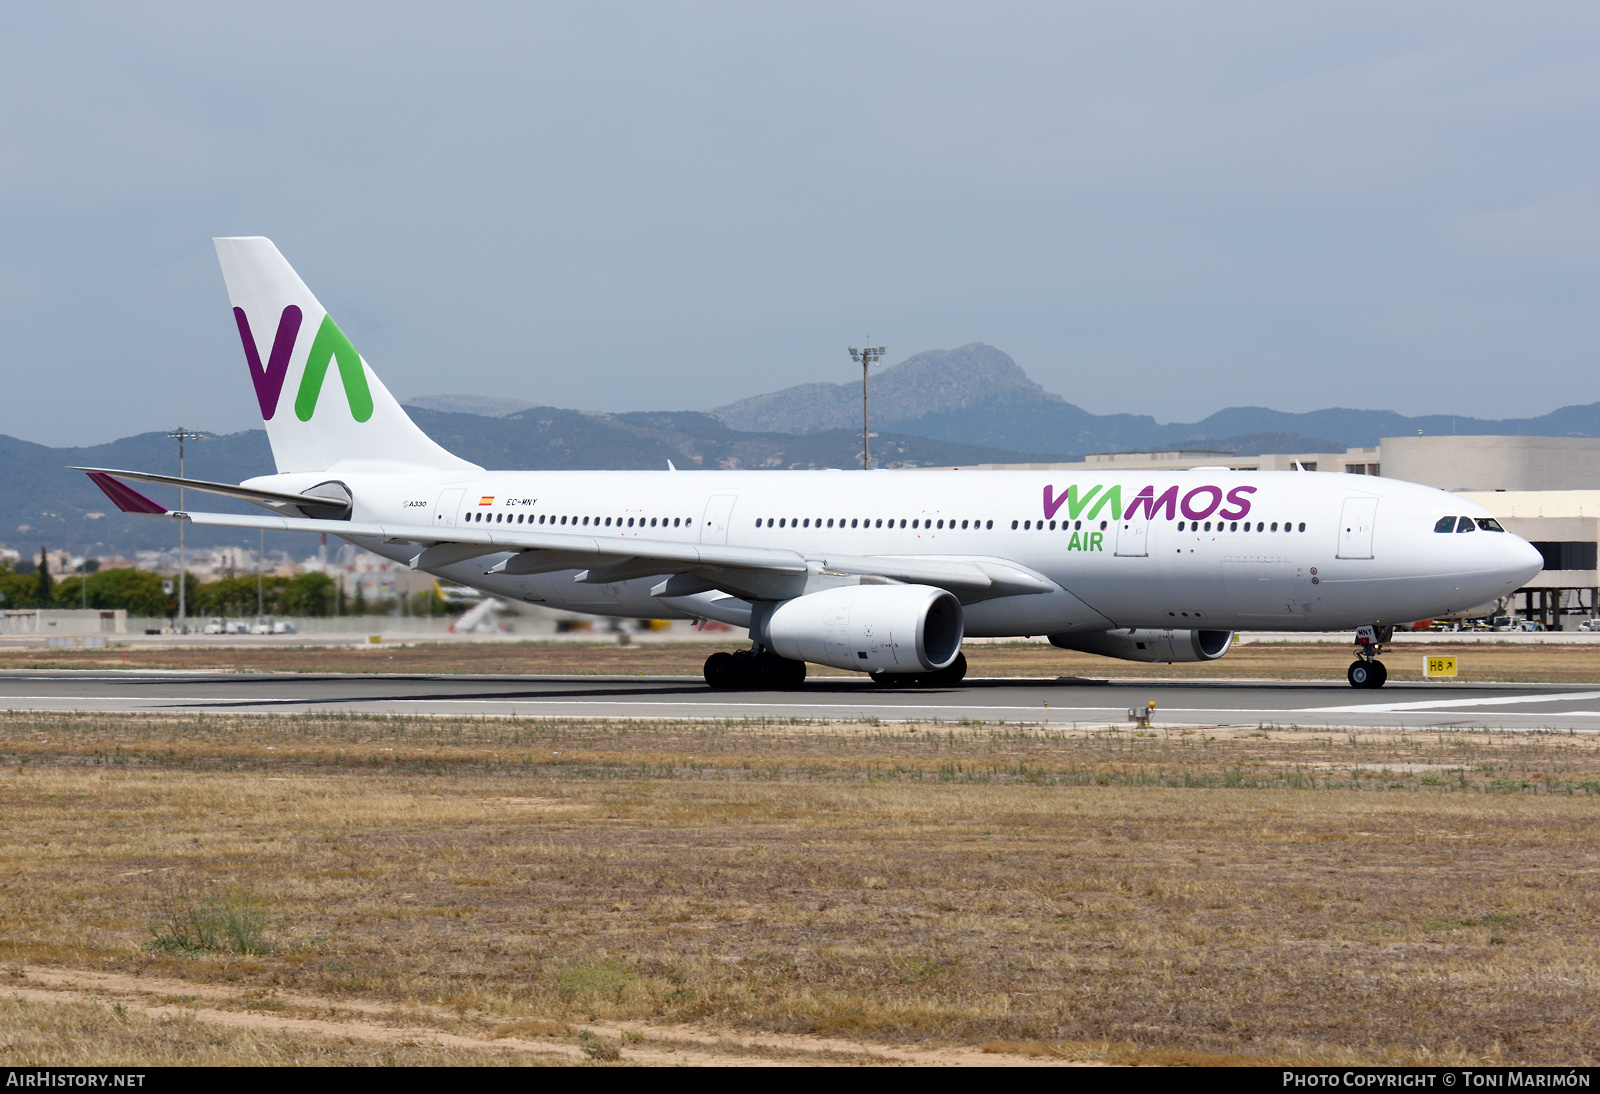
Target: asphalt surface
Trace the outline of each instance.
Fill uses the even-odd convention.
[[[1392,683],[1374,692],[1328,682],[1236,682],[972,679],[953,689],[884,690],[863,679],[815,678],[795,692],[713,692],[697,679],[678,677],[542,677],[446,675],[244,674],[174,672],[0,671],[0,709],[37,711],[211,713],[297,713],[320,712],[447,716],[695,718],[796,718],[837,721],[977,720],[1035,724],[1125,724],[1128,708],[1156,702],[1155,724],[1188,726],[1483,727],[1519,731],[1600,731],[1600,685],[1467,685],[1452,683]]]

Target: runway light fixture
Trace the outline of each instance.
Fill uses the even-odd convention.
[[[882,346],[859,349],[852,346],[848,350],[853,360],[859,362],[863,369],[863,469],[870,469],[869,397],[868,392],[868,370],[871,365],[878,362],[882,354],[886,352],[886,347]]]

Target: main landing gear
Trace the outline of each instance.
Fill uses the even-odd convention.
[[[1347,671],[1347,680],[1353,688],[1378,688],[1383,686],[1388,678],[1385,665],[1376,658],[1382,651],[1382,644],[1392,639],[1393,627],[1373,625],[1358,628],[1355,640],[1357,648],[1357,660],[1352,663]]]
[[[944,687],[957,685],[963,680],[967,670],[967,664],[964,653],[957,653],[955,660],[948,666],[943,669],[924,673],[892,673],[880,671],[869,674],[873,682],[879,686],[892,688],[913,687]]]
[[[717,690],[794,690],[801,686],[806,677],[806,663],[784,658],[766,650],[751,649],[711,654],[704,664],[704,678],[710,687]],[[958,653],[954,661],[944,669],[931,672],[913,673],[872,672],[868,676],[878,686],[892,688],[943,687],[958,685],[965,677],[967,664],[964,654]]]
[[[800,687],[806,676],[805,662],[786,659],[769,651],[752,649],[732,653],[720,652],[712,654],[704,664],[704,678],[710,687],[717,690],[792,690]]]

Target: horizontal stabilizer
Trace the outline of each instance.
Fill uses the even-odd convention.
[[[123,510],[150,513],[166,513],[165,509],[119,482],[117,478],[240,499],[273,508],[291,506],[298,510],[324,510],[329,517],[336,518],[336,513],[348,511],[347,500],[272,491],[214,482],[126,470],[76,467],[90,475],[115,501],[116,497],[105,484],[109,482],[157,509]]]
[[[115,479],[107,472],[94,470],[89,472],[90,478],[122,512],[155,515],[165,515],[169,510]]]

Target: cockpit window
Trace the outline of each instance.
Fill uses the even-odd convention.
[[[1459,518],[1456,530],[1459,533],[1468,533],[1476,530],[1472,518],[1463,516]]]
[[[1455,516],[1446,516],[1438,520],[1435,525],[1434,530],[1437,533],[1448,533],[1453,532],[1456,521]]]
[[[1494,532],[1504,532],[1503,528],[1494,518],[1476,518],[1476,523],[1479,528],[1485,531]]]

